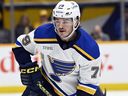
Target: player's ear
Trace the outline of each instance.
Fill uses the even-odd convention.
[[[75,23],[75,28],[78,27],[80,21],[78,16],[77,18],[76,16]]]

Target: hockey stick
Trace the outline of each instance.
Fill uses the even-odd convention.
[[[43,87],[40,81],[38,81],[36,85],[40,88],[38,89],[40,89],[48,96],[53,96],[46,90],[47,89]]]

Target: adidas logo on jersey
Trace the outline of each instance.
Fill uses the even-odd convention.
[[[53,47],[47,46],[43,46],[41,47],[45,50],[53,50]]]

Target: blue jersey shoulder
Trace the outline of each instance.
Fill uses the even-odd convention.
[[[73,47],[83,56],[87,59],[89,60],[93,60],[99,57],[100,55],[99,48],[96,42],[86,31],[81,28],[80,29],[79,27],[78,32],[80,32],[80,36],[79,39]]]
[[[56,37],[55,33],[56,34],[54,30],[54,25],[51,23],[47,23],[49,24],[45,24],[40,26],[36,29],[34,34],[34,38],[55,38]]]
[[[45,24],[40,26],[35,30],[34,35],[34,41],[39,43],[40,41],[40,43],[47,42],[57,42],[56,35],[56,33],[54,29],[54,25],[51,23],[47,23],[49,24]]]

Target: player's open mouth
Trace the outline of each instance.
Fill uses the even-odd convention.
[[[59,30],[59,32],[63,33],[64,32],[66,31],[64,30]]]

